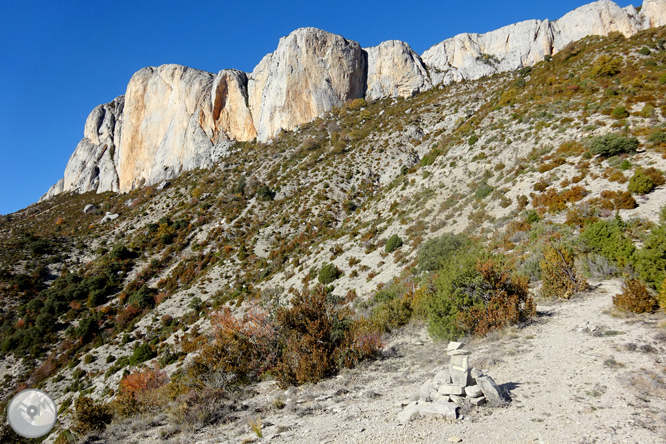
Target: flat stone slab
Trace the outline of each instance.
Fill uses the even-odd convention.
[[[462,350],[457,350],[447,351],[447,354],[450,356],[464,355],[468,355],[472,353],[471,352],[467,350],[464,350],[460,349]]]
[[[483,376],[483,372],[480,370],[474,367],[473,367],[470,372],[470,375],[475,379],[478,377]]]
[[[464,392],[464,388],[458,385],[441,385],[439,388],[438,392],[442,395],[462,395],[466,392]]]
[[[447,347],[447,352],[450,351],[461,349],[466,344],[459,342],[449,342],[448,346]]]
[[[453,420],[457,419],[458,415],[459,406],[453,403],[449,402],[438,401],[436,402],[423,404],[420,409],[420,416],[431,416],[442,417]]]
[[[475,386],[471,386],[465,387],[465,392],[466,396],[471,398],[475,398],[479,397],[483,395],[481,388],[477,385],[473,385]]]
[[[475,379],[484,395],[488,400],[491,404],[501,405],[509,403],[511,400],[507,393],[498,386],[490,376],[481,376]]]
[[[460,406],[464,403],[464,399],[462,396],[456,395],[449,395],[449,397],[450,401]]]

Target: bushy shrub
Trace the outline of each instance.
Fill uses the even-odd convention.
[[[635,247],[630,239],[627,238],[624,233],[625,227],[621,219],[617,218],[611,222],[601,220],[586,226],[580,237],[585,249],[590,252],[599,254],[607,258],[613,263],[622,267],[631,263]]]
[[[572,249],[549,244],[544,252],[544,256],[540,263],[542,283],[540,295],[546,298],[562,298],[569,299],[576,293],[585,289],[588,286],[585,280],[577,271],[574,262],[574,254]]]
[[[661,225],[651,231],[645,240],[641,249],[636,252],[636,255],[634,267],[643,281],[655,289],[663,282],[666,277],[666,225]]]
[[[112,403],[111,406],[115,413],[122,417],[126,417],[138,413],[142,413],[147,411],[151,408],[159,406],[162,399],[158,390],[168,382],[168,379],[165,372],[160,369],[159,365],[155,364],[152,369],[141,370],[129,374],[120,381],[118,394]]]
[[[623,282],[623,289],[622,293],[618,294],[613,297],[613,304],[622,310],[626,310],[635,313],[651,313],[657,310],[658,304],[656,298],[650,294],[648,290],[640,280],[636,279],[628,279]]]
[[[590,73],[592,77],[614,76],[620,72],[623,62],[620,57],[613,57],[604,54],[598,57],[591,69]]]
[[[385,246],[385,252],[390,253],[399,248],[402,247],[403,243],[401,237],[396,234],[393,234],[388,240]]]
[[[128,299],[128,303],[140,309],[151,308],[155,305],[154,291],[148,287],[144,284],[139,290],[131,294]]]
[[[272,201],[274,197],[274,194],[267,185],[262,185],[264,186],[259,187],[256,194],[258,200],[265,201]]]
[[[629,191],[625,192],[604,190],[601,194],[601,198],[610,200],[612,203],[612,209],[618,210],[621,209],[635,209],[638,205],[636,201]]]
[[[614,108],[611,114],[612,118],[617,119],[623,119],[628,118],[630,114],[629,113],[624,106],[619,106],[615,108]]]
[[[86,434],[92,431],[102,430],[112,421],[113,417],[111,410],[107,405],[95,402],[91,398],[84,396],[79,396],[75,402],[74,429],[81,434]]]
[[[615,156],[625,153],[632,153],[636,151],[639,145],[638,139],[634,137],[626,137],[620,136],[614,133],[610,133],[605,135],[592,138],[590,142],[589,149],[592,154],[607,157]]]
[[[648,47],[644,46],[637,52],[642,55],[647,56],[651,54],[651,50]]]
[[[662,282],[661,287],[661,288],[657,297],[658,302],[661,309],[666,311],[666,280]]]
[[[468,140],[468,145],[471,146],[475,144],[479,139],[477,135],[476,134],[472,134]]]
[[[442,236],[426,241],[420,249],[418,255],[419,269],[423,271],[434,271],[439,269],[445,261],[449,260],[459,249],[469,247],[472,243],[470,239],[464,235],[449,233],[442,234]]]
[[[627,188],[630,193],[635,194],[642,195],[647,194],[654,190],[655,186],[654,181],[647,175],[641,170],[637,170],[631,178],[630,177],[629,183]]]
[[[320,271],[318,279],[322,284],[327,285],[331,283],[337,279],[340,275],[340,271],[335,264],[325,264]]]
[[[486,197],[492,193],[493,189],[493,188],[484,181],[482,181],[478,186],[474,194],[475,199],[480,200],[484,199]]]
[[[481,335],[501,327],[523,321],[535,313],[536,307],[528,291],[528,281],[526,277],[518,277],[506,259],[500,256],[494,256],[475,250],[463,250],[442,265],[436,280],[437,291],[425,302],[428,321],[428,330],[434,338],[451,340],[470,333]]]
[[[148,342],[136,347],[129,359],[129,364],[134,366],[157,356],[157,355]]]

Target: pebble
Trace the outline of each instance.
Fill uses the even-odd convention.
[[[456,436],[452,436],[448,438],[448,442],[457,443],[462,442],[462,438]]]

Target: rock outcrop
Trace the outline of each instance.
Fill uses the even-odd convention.
[[[359,44],[337,35],[313,28],[303,28],[295,31],[280,40],[276,51],[265,56],[255,68],[250,76],[248,85],[250,109],[253,117],[259,140],[265,140],[283,130],[289,130],[300,124],[311,120],[335,106],[339,106],[350,100],[363,97],[365,84],[366,62],[363,52]]]
[[[530,66],[559,51],[572,42],[589,35],[606,35],[616,31],[628,36],[644,29],[666,25],[666,0],[645,0],[639,13],[633,6],[622,8],[608,0],[602,0],[578,8],[555,21],[530,20],[507,26],[485,34],[461,34],[433,46],[420,57],[403,41],[387,41],[375,47],[362,49],[358,43],[315,28],[301,28],[281,39],[275,52],[266,55],[250,74],[230,69],[214,74],[178,65],[143,68],[133,76],[124,95],[94,109],[86,122],[83,138],[70,158],[63,177],[41,199],[67,191],[80,192],[128,191],[139,186],[160,183],[190,169],[210,167],[227,153],[232,141],[267,140],[284,130],[289,130],[353,99],[364,97],[369,100],[400,96],[407,97],[438,84],[476,78]]]
[[[70,158],[65,169],[64,177],[49,189],[42,199],[48,198],[66,191],[81,193],[92,191],[119,191],[117,168],[122,128],[122,119],[124,104],[124,96],[120,96],[109,103],[97,106],[87,118],[84,129],[84,136],[77,146]]]
[[[559,51],[570,43],[591,35],[607,35],[613,32],[619,32],[628,37],[641,30],[656,26],[662,26],[666,17],[666,0],[646,0],[640,13],[632,6],[623,8],[608,0],[602,0],[577,8],[555,21],[530,20],[511,25],[483,34],[461,34],[446,40],[425,51],[422,58],[430,70],[432,83],[437,84],[441,82],[448,83],[465,79],[475,79],[496,73],[509,71],[532,65]]]
[[[426,67],[418,54],[414,52],[408,44],[395,40],[391,40],[374,47],[366,48],[368,66],[367,79],[367,89],[365,95],[366,100],[375,100],[388,97],[408,97],[425,90],[430,89],[432,85]]]

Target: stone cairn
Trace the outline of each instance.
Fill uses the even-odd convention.
[[[469,367],[469,351],[463,349],[464,344],[457,342],[450,342],[447,347],[447,353],[451,358],[448,370],[442,370],[431,380],[426,381],[421,387],[419,393],[419,400],[409,403],[398,415],[398,420],[402,423],[406,423],[422,416],[430,416],[443,417],[449,419],[458,419],[461,406],[467,402],[473,406],[480,406],[488,403],[492,405],[505,405],[509,403],[510,399],[506,392],[496,385],[493,379],[478,369]]]

